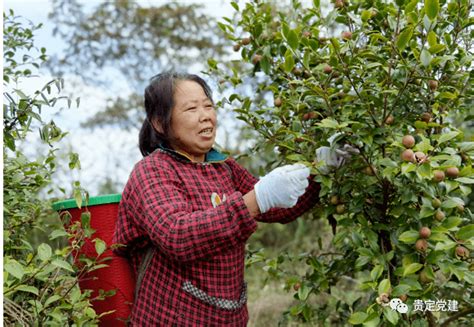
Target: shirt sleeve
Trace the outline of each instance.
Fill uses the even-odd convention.
[[[133,189],[127,201],[133,207],[136,214],[129,216],[134,218],[134,223],[147,233],[151,241],[163,251],[177,260],[183,262],[191,261],[219,254],[229,249],[243,244],[257,228],[257,224],[250,214],[245,204],[241,192],[236,192],[227,197],[227,200],[215,208],[210,208],[205,210],[193,211],[184,186],[172,167],[148,165],[138,168],[136,175],[136,185]]]
[[[259,215],[255,218],[257,221],[270,223],[274,222],[283,223],[288,223],[296,219],[307,211],[314,207],[319,201],[319,197],[320,185],[310,178],[309,185],[305,192],[298,200],[297,204],[291,208],[285,209],[274,208],[263,214]],[[227,161],[233,172],[233,179],[237,189],[243,194],[250,192],[258,181],[259,180],[232,159]]]

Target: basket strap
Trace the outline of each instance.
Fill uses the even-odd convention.
[[[135,300],[137,299],[141,285],[144,276],[153,256],[154,252],[154,248],[153,246],[149,246],[141,262],[139,267],[137,279],[135,287],[134,296]]]

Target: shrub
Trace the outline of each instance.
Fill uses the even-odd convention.
[[[239,117],[258,132],[264,140],[259,146],[271,144],[277,149],[281,163],[303,162],[311,167],[317,181],[321,184],[320,203],[313,214],[327,220],[334,232],[331,246],[297,255],[307,265],[306,274],[297,277],[287,276],[287,284],[299,284],[295,297],[299,302],[286,313],[294,319],[306,322],[348,322],[352,324],[405,326],[414,323],[433,326],[456,320],[458,325],[467,324],[466,317],[474,311],[472,304],[474,229],[472,212],[468,202],[474,180],[472,165],[474,142],[465,139],[463,129],[456,126],[455,121],[469,121],[460,127],[472,127],[472,4],[468,1],[409,0],[385,1],[338,1],[323,6],[316,0],[307,8],[298,1],[292,1],[290,8],[277,8],[272,2],[254,1],[242,5],[232,2],[237,14],[235,20],[228,19],[219,25],[240,54],[244,67],[210,61],[211,71],[237,87],[250,79],[253,83],[251,96],[235,93],[222,101],[233,105]],[[314,161],[316,148],[328,144],[326,139],[338,132],[338,141],[357,147],[361,152],[343,167],[325,175],[319,173],[320,163]],[[355,282],[359,292],[346,298],[331,296],[332,288],[344,279]],[[456,312],[443,310],[439,307],[426,307],[431,301],[444,301],[459,305]],[[408,306],[408,314],[390,307],[387,301],[401,297]],[[323,294],[328,297],[318,306],[310,297]],[[429,228],[431,233],[420,236],[421,227]],[[406,148],[411,148],[412,154],[407,153],[401,157]],[[460,245],[468,251],[455,251]],[[441,180],[438,172],[447,173]],[[426,305],[420,310],[419,303]]]

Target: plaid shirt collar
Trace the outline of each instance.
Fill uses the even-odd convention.
[[[173,149],[164,142],[162,142],[157,149],[158,150],[162,152],[166,153],[172,156],[178,160],[185,162],[193,162],[187,155],[181,152],[177,151]],[[213,163],[224,162],[228,157],[229,156],[218,151],[213,148],[211,148],[211,150],[206,154],[204,163]]]

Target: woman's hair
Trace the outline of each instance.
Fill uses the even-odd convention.
[[[203,89],[207,97],[212,101],[212,91],[206,82],[198,76],[193,74],[184,74],[172,72],[167,72],[153,76],[150,80],[150,84],[145,88],[144,97],[144,104],[146,112],[146,117],[141,128],[139,135],[139,147],[141,152],[144,157],[156,150],[162,142],[168,142],[170,133],[171,123],[171,115],[174,105],[174,92],[178,81],[193,81],[199,84]],[[156,124],[159,123],[163,132],[159,132],[153,127],[152,122]]]

